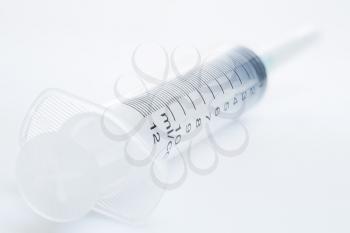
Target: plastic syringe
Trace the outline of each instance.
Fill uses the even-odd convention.
[[[38,98],[25,121],[21,139],[22,145],[17,164],[17,175],[19,187],[23,196],[35,212],[48,219],[61,222],[75,220],[85,215],[91,210],[116,218],[132,221],[144,218],[151,212],[160,199],[164,189],[146,177],[149,171],[142,165],[151,164],[157,159],[164,160],[177,156],[180,148],[192,139],[199,140],[209,135],[201,133],[208,124],[214,131],[220,129],[228,122],[223,119],[235,118],[261,99],[266,89],[268,72],[308,45],[318,36],[314,33],[306,33],[260,56],[249,49],[242,47],[230,50],[215,59],[192,70],[182,76],[166,82],[139,96],[106,108],[98,105],[88,104],[76,97],[57,91],[47,91]]]

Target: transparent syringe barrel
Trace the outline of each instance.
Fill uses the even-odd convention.
[[[142,160],[149,159],[153,156],[169,157],[176,156],[177,152],[173,148],[181,145],[185,141],[194,140],[198,141],[207,135],[202,132],[208,123],[213,132],[227,123],[227,119],[235,119],[248,108],[260,99],[266,88],[266,71],[264,65],[258,56],[250,50],[242,47],[232,50],[190,71],[184,75],[162,84],[138,97],[126,101],[120,105],[113,106],[109,109],[128,133],[129,137],[139,145],[128,152],[127,156],[136,160]],[[123,141],[123,137],[115,137]],[[148,152],[143,157],[144,151]],[[112,130],[109,135],[113,136]],[[109,132],[108,127],[105,132]]]
[[[215,137],[215,131],[228,124],[227,119],[235,119],[248,108],[260,99],[266,87],[266,75],[265,66],[257,55],[245,48],[236,48],[190,71],[182,76],[162,84],[138,97],[110,106],[105,109],[98,107],[94,110],[79,110],[84,108],[77,108],[79,113],[71,115],[69,113],[76,109],[74,102],[68,101],[64,108],[60,108],[58,98],[54,98],[53,104],[45,104],[49,98],[45,95],[38,100],[39,107],[35,105],[33,112],[39,111],[31,121],[35,121],[27,126],[25,132],[44,128],[51,122],[55,129],[32,136],[22,147],[17,164],[17,178],[21,192],[31,207],[40,215],[55,221],[70,221],[83,216],[92,209],[115,218],[131,220],[142,219],[150,213],[159,201],[164,190],[150,178],[148,166],[160,157],[162,161],[172,161],[171,158],[175,157],[192,142],[197,142],[208,136],[208,126]],[[38,109],[46,109],[42,115]],[[36,122],[39,118],[45,120]],[[62,123],[59,119],[65,119]]]

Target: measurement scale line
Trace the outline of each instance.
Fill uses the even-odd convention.
[[[243,83],[239,75],[235,69],[231,69],[236,75],[239,80],[241,85],[243,85]]]
[[[203,81],[206,86],[207,86],[211,93],[214,99],[215,99],[215,96],[212,90],[209,86],[205,81]]]
[[[147,115],[157,110],[161,107],[155,100],[157,96],[149,92],[147,93],[146,93],[141,97],[134,99],[127,103],[137,107],[141,109],[139,110],[142,111]],[[154,105],[149,103],[149,101],[152,103],[154,103]]]
[[[172,111],[168,105],[167,104],[165,105],[167,109],[168,109],[172,116],[174,121],[176,121],[175,117]]]
[[[228,55],[231,59],[232,60],[235,62],[239,63],[240,67],[242,67],[245,72],[247,75],[250,80],[251,78],[251,77],[249,73],[246,69],[244,65],[240,60],[241,59],[235,59],[233,58],[229,55]]]
[[[161,93],[165,93],[164,95],[166,96],[167,95],[171,96],[171,99],[175,100],[180,106],[182,109],[185,116],[187,115],[185,110],[183,106],[180,102],[179,100],[181,97],[180,93],[177,92],[177,91],[170,88],[169,89],[170,84],[174,85],[172,83],[168,83],[168,86],[164,86],[166,87],[160,90]]]
[[[226,72],[222,72],[222,73],[224,76],[229,82],[232,89],[234,89],[233,84],[232,84],[230,79],[229,79],[225,73]]]
[[[188,97],[192,104],[195,110],[196,110],[196,107],[193,101],[187,93],[180,87],[172,83],[169,83],[180,90]]]
[[[175,99],[178,103],[182,109],[185,116],[186,116],[186,113],[184,108],[180,102],[176,97]]]
[[[208,75],[212,77],[212,79],[216,81],[220,87],[224,95],[224,91],[221,85],[218,81],[215,76],[212,75],[209,71],[205,70],[204,70]]]
[[[217,82],[221,89],[223,93],[224,94],[225,94],[224,90],[219,81],[215,78],[213,79]]]
[[[182,109],[184,113],[185,116],[186,114],[186,112],[184,108],[178,99],[177,96],[176,96],[172,93],[169,91],[168,92],[163,88],[164,89],[160,90],[158,94],[160,93],[161,94],[165,96],[171,97],[170,98],[170,103],[174,102],[175,101],[179,104]],[[167,106],[167,103],[163,102],[165,106],[166,104]],[[158,98],[162,99],[162,98],[158,96]]]
[[[219,72],[224,75],[224,76],[228,81],[232,89],[234,89],[233,85],[231,81],[226,74],[224,70],[223,72],[220,68],[221,67],[214,66],[217,64],[215,63],[212,68],[214,71]]]
[[[191,83],[185,79],[182,79],[191,85],[198,93],[202,99],[204,104],[206,104],[206,102],[201,92]]]

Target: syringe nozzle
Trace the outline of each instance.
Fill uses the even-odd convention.
[[[318,39],[320,38],[320,32],[314,29],[310,30],[311,29],[304,29],[296,34],[285,42],[284,42],[272,49],[264,53],[261,58],[268,72],[273,69],[282,63],[286,61],[295,55],[311,45]]]

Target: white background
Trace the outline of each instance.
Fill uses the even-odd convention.
[[[301,0],[265,0],[167,1],[85,1],[68,0],[54,1],[0,1],[0,232],[22,233],[61,232],[229,232],[350,232],[350,226],[350,110],[349,80],[350,44],[350,3],[346,0],[321,1]],[[44,89],[50,87],[61,88],[98,103],[104,103],[113,98],[113,85],[117,76],[130,70],[130,58],[133,50],[139,43],[148,42],[160,44],[169,50],[180,44],[191,44],[206,52],[211,48],[225,44],[233,45],[242,44],[254,47],[263,47],[306,25],[313,25],[320,29],[323,39],[297,58],[271,74],[267,94],[259,105],[241,118],[250,133],[250,144],[244,154],[235,158],[220,158],[219,168],[209,176],[190,175],[183,186],[176,190],[167,193],[146,226],[130,226],[93,214],[77,222],[66,224],[54,224],[42,219],[34,214],[18,196],[14,180],[13,170],[18,149],[18,137],[20,125],[32,101]]]

